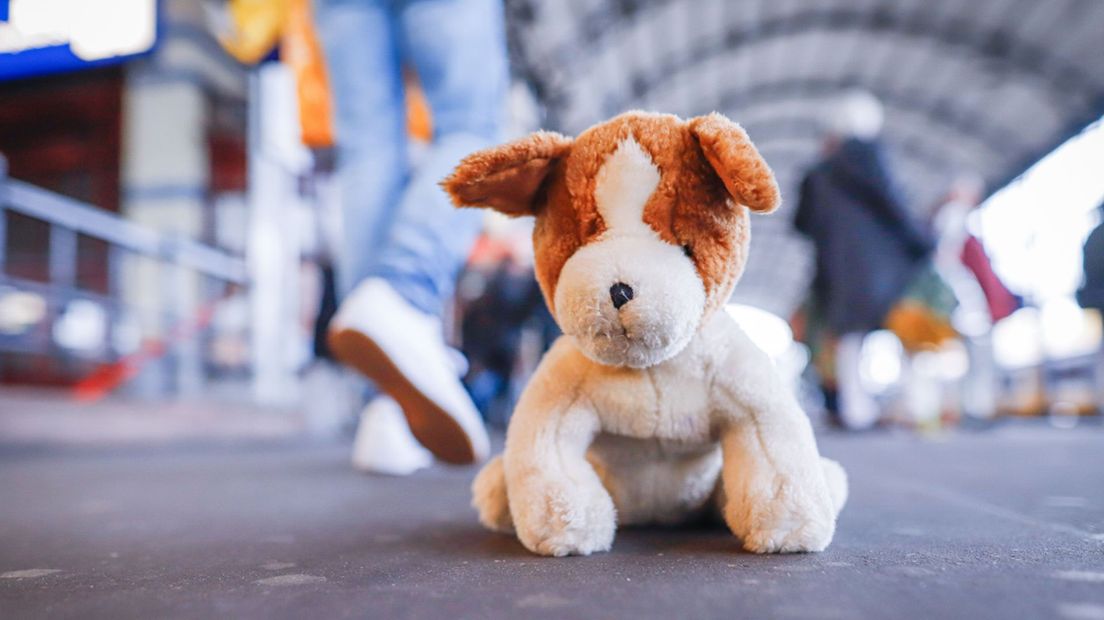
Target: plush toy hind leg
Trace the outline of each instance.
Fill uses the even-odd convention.
[[[478,512],[480,522],[490,530],[499,532],[510,533],[514,531],[513,521],[510,515],[502,456],[499,455],[490,460],[483,468],[472,483],[472,505]]]

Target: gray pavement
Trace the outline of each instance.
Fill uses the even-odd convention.
[[[586,558],[549,559],[531,556],[512,538],[482,531],[468,505],[468,483],[475,470],[436,468],[405,479],[358,475],[348,470],[345,446],[285,440],[261,442],[207,441],[149,447],[0,447],[0,617],[5,618],[345,618],[1061,618],[1104,619],[1104,430],[1091,423],[1069,431],[1022,423],[934,440],[899,434],[821,437],[822,451],[844,463],[851,476],[852,494],[831,549],[816,555],[756,556],[745,553],[724,529],[642,529],[621,531],[612,552]]]

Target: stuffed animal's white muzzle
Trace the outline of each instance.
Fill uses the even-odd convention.
[[[693,263],[680,248],[662,241],[656,236],[631,235],[601,238],[579,249],[564,265],[557,284],[554,301],[556,317],[565,334],[573,337],[584,354],[600,364],[638,368],[649,367],[669,359],[678,353],[690,342],[697,330],[704,310],[705,290]]]

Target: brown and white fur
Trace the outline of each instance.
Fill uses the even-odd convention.
[[[489,462],[473,482],[474,504],[484,525],[497,531],[512,531],[534,553],[559,556],[609,550],[617,525],[682,522],[718,509],[746,549],[756,552],[820,551],[830,543],[847,491],[846,475],[837,463],[820,457],[808,419],[765,355],[720,308],[726,302],[747,258],[750,210],[768,212],[778,207],[779,195],[772,173],[742,129],[718,113],[685,121],[671,115],[630,112],[589,129],[574,139],[547,131],[469,156],[443,184],[459,206],[488,206],[509,215],[535,215],[534,241],[537,279],[564,334],[546,355],[522,395],[508,429],[505,453]],[[613,304],[618,283],[632,289],[631,300]]]

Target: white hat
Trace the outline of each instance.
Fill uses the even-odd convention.
[[[884,117],[883,106],[879,100],[867,91],[861,90],[850,90],[841,94],[828,108],[825,121],[829,132],[834,135],[845,137],[853,137],[866,140],[875,139],[880,133],[883,125]]]

